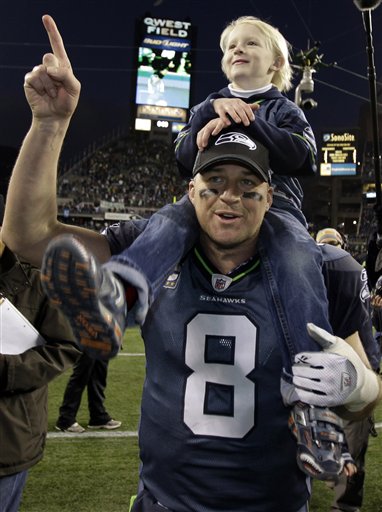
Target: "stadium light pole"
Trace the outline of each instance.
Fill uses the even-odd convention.
[[[381,164],[379,142],[378,109],[377,98],[376,75],[374,60],[374,52],[372,32],[372,20],[371,11],[378,7],[382,0],[353,0],[357,8],[361,11],[366,35],[366,47],[368,58],[368,73],[370,96],[370,103],[372,123],[373,147],[373,155],[375,182],[376,194],[376,209],[379,209],[381,205]]]

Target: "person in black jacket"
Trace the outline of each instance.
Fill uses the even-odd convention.
[[[18,510],[29,468],[39,462],[43,456],[47,429],[47,409],[48,383],[74,365],[81,352],[75,344],[72,331],[64,316],[51,305],[42,288],[40,278],[40,271],[29,264],[21,261],[0,241],[0,293],[3,300],[8,299],[18,310],[37,330],[45,342],[21,353],[8,353],[18,351],[7,348],[0,351],[0,506],[1,512],[14,512]],[[3,334],[9,328],[2,314],[0,327]],[[0,196],[0,227],[2,222],[4,207],[3,196]],[[20,344],[23,340],[14,340]]]

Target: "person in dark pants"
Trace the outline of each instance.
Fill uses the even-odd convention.
[[[349,477],[342,475],[337,483],[334,487],[334,495],[333,502],[331,506],[331,512],[339,511],[360,512],[360,508],[363,502],[365,474],[365,459],[368,446],[368,440],[372,424],[368,418],[360,421],[350,421],[345,424],[344,430],[349,450],[357,467],[356,473]]]
[[[87,387],[89,417],[88,429],[104,429],[111,430],[121,427],[121,421],[114,420],[105,409],[105,390],[107,383],[108,361],[90,359],[86,354],[82,354],[74,368],[65,390],[62,404],[59,410],[59,417],[56,425],[56,429],[64,432],[81,433],[86,430],[75,420],[81,403],[83,392]]]

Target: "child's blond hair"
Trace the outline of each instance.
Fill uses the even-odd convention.
[[[253,25],[265,36],[267,48],[273,52],[275,57],[281,59],[282,64],[279,70],[275,71],[271,82],[281,91],[288,91],[292,86],[292,76],[293,74],[289,59],[289,44],[279,30],[271,25],[253,16],[243,16],[230,22],[223,31],[220,38],[220,47],[225,54],[228,38],[231,32],[240,24],[244,24],[244,23]],[[227,73],[224,63],[224,57],[223,55],[222,64],[222,69],[227,77]]]

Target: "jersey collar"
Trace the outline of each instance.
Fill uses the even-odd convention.
[[[232,284],[239,281],[251,273],[258,270],[260,263],[260,259],[257,254],[231,271],[227,274],[221,274],[219,271],[208,259],[200,246],[199,245],[194,247],[194,258],[198,266],[209,279],[211,279],[211,284],[215,291],[220,292],[224,291]]]

